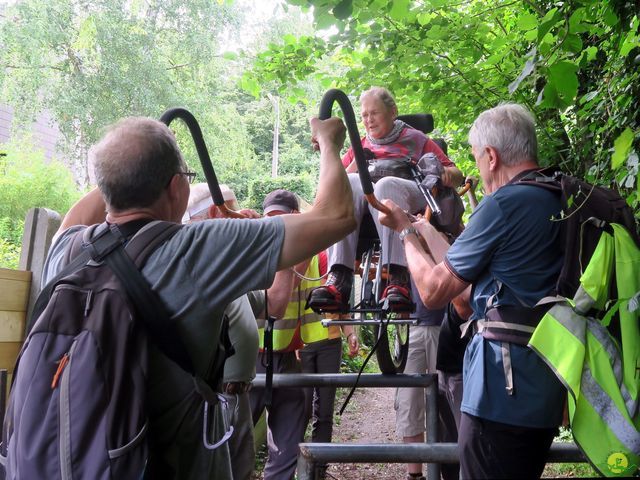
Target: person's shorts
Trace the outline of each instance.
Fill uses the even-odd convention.
[[[408,437],[417,435],[425,431],[425,390],[421,388],[397,388],[394,407],[396,411],[396,432],[399,437]],[[412,326],[410,330],[408,358],[404,373],[436,373],[436,358],[440,326]]]

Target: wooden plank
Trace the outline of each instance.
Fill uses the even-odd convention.
[[[24,271],[4,269],[0,269],[0,311],[11,311],[26,312],[29,298],[31,280],[32,275],[30,271]]]
[[[14,280],[23,281],[31,281],[31,277],[32,273],[29,271],[0,268],[0,279]]]
[[[0,342],[0,369],[7,369],[12,374],[15,362],[15,361],[22,346],[22,342]]]
[[[25,325],[25,312],[16,312],[0,311],[0,342],[19,342],[23,340]]]

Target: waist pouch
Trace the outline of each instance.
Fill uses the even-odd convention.
[[[485,315],[485,320],[476,321],[477,333],[487,339],[501,342],[502,361],[505,378],[505,388],[508,395],[513,395],[515,390],[509,344],[527,346],[534,330],[544,315],[550,308],[552,304],[543,304],[532,308],[522,307],[511,307],[507,306],[489,309]]]
[[[412,168],[412,163],[405,160],[391,159],[378,159],[371,162],[369,166],[369,171],[372,181],[376,182],[382,178],[389,176],[391,176],[410,180],[413,179]]]
[[[544,315],[552,305],[546,304],[531,308],[521,307],[511,307],[507,306],[489,309],[485,315],[485,321],[477,321],[478,333],[487,339],[496,341],[513,343],[519,345],[526,346],[534,330]]]

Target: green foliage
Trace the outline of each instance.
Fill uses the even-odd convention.
[[[27,211],[34,207],[45,207],[63,213],[80,197],[69,170],[59,162],[55,160],[46,163],[43,151],[35,149],[27,138],[8,143],[3,146],[7,153],[0,176],[0,218],[6,217],[17,223],[23,221]]]
[[[0,266],[8,268],[17,268],[23,233],[25,216],[29,209],[36,207],[45,207],[63,214],[80,196],[69,170],[56,160],[45,162],[43,151],[35,150],[27,138],[2,145],[7,155],[2,160],[0,172]]]
[[[277,93],[272,84],[259,80],[254,87],[242,80],[243,68],[253,60],[253,51],[281,38],[311,32],[310,23],[297,9],[281,9],[268,26],[260,26],[257,36],[247,35],[247,26],[256,20],[252,10],[231,1],[194,0],[186,3],[179,0],[152,2],[103,0],[87,3],[81,0],[24,0],[5,7],[0,23],[0,97],[15,110],[14,129],[28,128],[36,113],[45,109],[51,112],[62,132],[63,140],[59,146],[68,157],[78,184],[89,185],[86,149],[102,135],[106,126],[126,115],[144,115],[157,118],[169,107],[181,105],[192,112],[200,124],[214,168],[220,181],[231,186],[241,201],[247,198],[250,181],[270,174],[274,120],[273,106],[266,96],[267,92]],[[307,122],[316,106],[296,102],[286,90],[281,96],[280,149],[281,162],[280,175],[317,174],[317,169],[304,149],[309,143]],[[191,138],[179,120],[172,124],[189,166],[200,173],[199,180],[204,178]],[[294,92],[297,97],[306,97],[314,86],[305,85]],[[240,90],[240,82],[253,95]]]
[[[372,329],[366,326],[359,327],[361,328],[356,327],[356,330],[359,330],[358,336],[359,338],[360,346],[358,354],[353,357],[349,357],[349,349],[347,341],[343,341],[342,346],[342,352],[341,373],[358,373],[362,367],[365,360],[369,354],[372,346],[375,342],[375,338],[371,344],[369,340],[372,334]],[[364,373],[378,373],[380,372],[374,355],[365,366]]]
[[[0,237],[0,268],[16,269],[18,268],[20,253],[20,245],[5,240],[4,238]]]
[[[563,478],[567,477],[574,478],[598,478],[599,476],[595,470],[587,463],[548,463],[545,468],[542,478]],[[554,442],[560,442],[564,443],[569,442],[573,442],[573,437],[570,428],[566,427],[560,427],[559,435],[554,440]]]
[[[312,202],[315,195],[315,184],[309,175],[301,175],[297,176],[285,176],[272,178],[268,177],[256,179],[249,186],[248,207],[260,211],[262,210],[262,203],[266,195],[272,191],[278,189],[285,189],[294,192],[307,202]]]
[[[209,109],[216,101],[222,75],[217,72],[222,61],[217,55],[220,32],[234,25],[236,16],[227,2],[195,1],[129,2],[121,0],[100,0],[88,3],[81,0],[24,0],[6,8],[0,30],[0,63],[3,67],[0,82],[3,101],[15,106],[17,125],[28,125],[36,113],[46,109],[52,112],[62,132],[67,153],[73,154],[81,184],[89,183],[85,160],[86,148],[97,140],[106,126],[126,115],[144,115],[158,117],[167,106],[185,104],[192,108],[206,103]]]
[[[618,188],[640,217],[640,177],[636,166],[640,142],[640,81],[638,67],[640,60],[639,20],[636,3],[626,0],[573,0],[565,2],[496,2],[485,0],[465,2],[390,0],[336,0],[316,1],[290,0],[289,3],[313,8],[316,30],[333,28],[336,33],[286,39],[284,44],[272,44],[258,57],[254,72],[244,75],[276,83],[279,90],[295,88],[303,79],[318,78],[325,87],[334,86],[354,95],[373,85],[387,86],[395,95],[402,113],[427,111],[435,115],[437,131],[446,136],[454,159],[466,174],[474,168],[462,151],[469,126],[481,111],[505,101],[522,103],[534,112],[538,120],[541,164],[558,164],[568,172],[599,184]]]

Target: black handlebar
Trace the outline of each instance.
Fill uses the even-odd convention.
[[[325,120],[331,117],[333,103],[337,102],[342,110],[346,127],[350,138],[351,145],[358,168],[358,172],[365,196],[374,193],[373,186],[368,168],[368,164],[365,158],[360,136],[358,130],[353,108],[347,96],[343,91],[336,89],[331,89],[325,93],[320,103],[319,116],[320,120]]]
[[[214,204],[219,207],[224,206],[224,199],[214,170],[212,164],[199,124],[193,115],[183,107],[169,108],[159,119],[168,126],[174,119],[179,118],[187,125],[192,136],[204,173]]]

